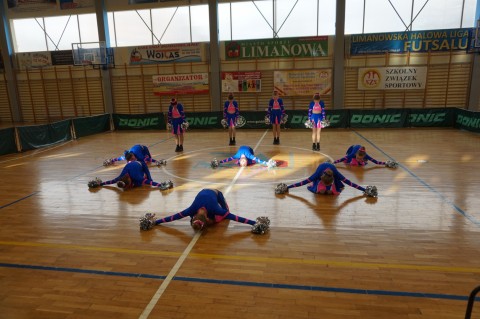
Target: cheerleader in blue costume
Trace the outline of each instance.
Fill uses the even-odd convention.
[[[89,181],[88,186],[90,188],[95,188],[100,186],[109,185],[116,183],[118,187],[125,189],[147,185],[160,188],[161,190],[165,190],[173,187],[173,183],[171,181],[167,181],[159,183],[153,181],[148,167],[145,162],[137,161],[129,161],[125,166],[119,176],[114,179],[107,181],[103,182],[97,178],[95,180]]]
[[[391,160],[387,160],[386,162],[378,161],[367,154],[364,146],[358,145],[353,145],[348,148],[345,156],[339,159],[334,161],[333,164],[335,164],[343,162],[351,166],[363,166],[367,165],[369,160],[375,164],[382,165],[390,168],[394,168],[398,167],[398,163]]]
[[[124,155],[116,158],[107,159],[103,163],[104,166],[108,166],[113,164],[118,161],[125,161],[123,160],[130,161],[135,160],[142,161],[146,163],[153,163],[158,166],[166,164],[166,160],[163,159],[159,160],[153,159],[147,146],[138,144],[132,147],[124,152]]]
[[[276,162],[271,158],[268,162],[260,159],[254,155],[254,151],[251,147],[247,146],[241,146],[238,150],[236,154],[231,157],[218,161],[215,158],[211,163],[212,168],[216,168],[221,164],[229,162],[234,160],[238,160],[236,162],[239,166],[244,167],[258,163],[266,166],[271,168],[276,166]]]
[[[267,116],[272,126],[273,134],[274,138],[273,145],[279,145],[280,143],[279,136],[280,138],[280,125],[282,122],[284,114],[285,116],[285,111],[283,101],[279,96],[278,91],[274,90],[273,93],[272,99],[270,99],[268,108],[267,112]]]
[[[168,112],[168,122],[171,132],[175,137],[176,147],[175,152],[183,152],[184,130],[185,132],[186,126],[184,108],[182,104],[177,102],[176,98],[172,98],[171,101]]]
[[[326,120],[325,107],[324,101],[320,99],[320,94],[316,92],[313,97],[313,101],[310,102],[308,112],[308,118],[311,124],[312,130],[312,150],[316,151],[320,151],[320,138],[321,130],[324,126],[325,120]]]
[[[302,181],[288,186],[283,183],[277,185],[275,192],[279,194],[287,193],[289,189],[302,186],[309,184],[307,187],[308,190],[316,194],[334,195],[338,195],[344,190],[344,183],[363,192],[366,196],[377,197],[377,190],[376,186],[368,186],[365,188],[352,182],[342,175],[333,164],[325,162],[319,165],[313,175]]]
[[[219,190],[213,189],[203,189],[198,193],[193,202],[189,207],[180,212],[164,218],[156,219],[154,214],[148,213],[140,219],[140,230],[148,230],[157,225],[170,222],[188,217],[190,217],[191,226],[197,231],[202,229],[206,226],[218,223],[225,219],[247,224],[252,226],[252,233],[263,234],[269,229],[270,222],[268,217],[258,217],[255,221],[235,215],[231,213],[223,195]]]
[[[239,114],[239,109],[238,102],[234,98],[233,93],[229,93],[228,100],[224,102],[223,118],[225,121],[229,131],[229,136],[230,140],[229,145],[235,145],[236,143],[235,137],[236,133],[235,129],[237,121]]]

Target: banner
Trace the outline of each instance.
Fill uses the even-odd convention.
[[[74,65],[72,50],[61,50],[59,51],[50,51],[52,65]]]
[[[392,53],[417,52],[428,52],[467,50],[469,41],[469,28],[462,28],[460,29],[449,29],[441,30],[419,31],[397,32],[366,34],[361,34],[351,35],[350,40],[350,55]]]
[[[480,113],[478,112],[472,112],[465,110],[461,109],[457,109],[457,112],[455,124],[455,128],[459,128],[460,129],[478,133],[480,132]]]
[[[112,114],[115,129],[120,130],[143,130],[158,129],[162,130],[166,129],[165,118],[163,113],[152,113],[148,114],[134,114],[136,115],[128,114]]]
[[[4,129],[0,129],[0,155],[3,155],[12,153],[17,152],[17,148],[15,140],[15,129],[13,128],[8,128]]]
[[[60,4],[60,9],[63,10],[75,9],[88,8],[93,8],[94,6],[94,0],[59,0]]]
[[[207,93],[209,92],[208,77],[208,73],[194,73],[192,74],[180,74],[162,75],[158,75],[152,76],[153,82],[153,93],[156,95],[164,95],[187,94],[196,94]]]
[[[407,67],[379,67],[359,68],[358,73],[358,90],[383,90],[398,89],[402,90],[417,89],[425,89],[426,83],[427,67],[420,67],[411,66]]]
[[[48,11],[53,11],[57,10],[57,0],[27,0],[29,1],[21,0],[7,0],[9,10],[16,12],[34,12],[38,13],[43,10],[42,14]],[[3,6],[3,0],[2,3]]]
[[[274,89],[278,91],[279,95],[298,96],[312,96],[316,93],[325,94],[330,94],[331,88],[331,69],[318,69],[320,70],[290,71],[274,71]]]
[[[431,109],[411,109],[408,116],[407,125],[411,127],[453,127],[455,119],[455,108],[433,108]]]
[[[77,138],[83,137],[111,130],[110,129],[110,114],[105,114],[101,115],[88,117],[78,118],[72,120],[76,139]]]
[[[183,44],[153,45],[126,48],[128,51],[130,65],[147,64],[172,63],[193,62],[199,62],[206,61],[206,43],[185,43]],[[119,58],[120,64],[121,62],[121,58]]]
[[[53,145],[58,143],[68,141],[66,140],[71,140],[71,120],[65,120],[63,121],[45,125],[17,127],[22,151],[31,150]]]
[[[24,70],[28,68],[40,68],[50,66],[52,65],[51,54],[47,51],[43,52],[37,52],[21,53],[17,53],[16,56],[19,70]]]
[[[222,92],[261,92],[261,72],[258,71],[254,72],[221,72],[222,84]]]
[[[409,110],[407,109],[383,109],[379,110],[350,110],[350,119],[349,123],[350,127],[355,128],[401,128],[406,127]]]
[[[323,36],[321,37],[289,38],[266,39],[235,41],[229,41],[225,42],[225,60],[244,59],[280,58],[296,58],[319,57],[328,56],[328,36]]]

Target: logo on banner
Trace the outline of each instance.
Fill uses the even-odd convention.
[[[136,127],[143,127],[156,126],[160,123],[158,118],[146,118],[142,119],[130,118],[120,118],[119,121],[119,126]]]
[[[237,122],[236,123],[238,128],[242,127],[246,124],[246,120],[243,116],[239,116],[237,119]]]
[[[374,69],[370,69],[365,71],[361,77],[362,85],[366,88],[370,88],[370,89],[379,87],[381,82],[381,76],[379,72]]]

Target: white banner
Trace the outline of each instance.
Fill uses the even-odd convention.
[[[425,89],[426,83],[427,67],[410,66],[406,67],[378,67],[360,68],[358,72],[358,90],[391,90],[395,89],[398,90]]]

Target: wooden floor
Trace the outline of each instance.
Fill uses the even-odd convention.
[[[186,134],[183,154],[174,153],[174,140],[165,132],[117,132],[95,135],[45,149],[0,157],[0,300],[0,318],[116,318],[390,318],[414,319],[427,318],[464,318],[468,294],[480,281],[480,135],[453,129],[346,130],[328,129],[322,133],[321,152],[312,152],[309,130],[282,130],[281,145],[272,145],[272,131],[242,130],[237,133],[237,145],[250,145],[260,157],[284,161],[281,167],[269,170],[259,165],[243,169],[234,166],[211,169],[209,163],[213,158],[222,159],[235,153],[237,147],[229,147],[225,131],[192,131]],[[186,219],[145,232],[139,231],[138,218],[148,211],[164,217],[188,207],[198,191],[206,187],[222,189],[233,213],[250,218],[265,215],[271,218],[271,231],[263,236],[251,234],[248,225],[223,222],[195,235]],[[276,183],[298,181],[308,176],[327,158],[341,158],[350,144],[364,144],[371,156],[378,160],[394,159],[401,164],[397,169],[376,167],[371,163],[364,169],[336,165],[346,177],[361,185],[376,185],[380,193],[377,199],[363,197],[361,192],[348,186],[339,197],[314,195],[304,187],[293,189],[286,195],[274,195]],[[124,165],[103,168],[102,161],[138,143],[149,146],[154,158],[168,160],[167,167],[151,167],[153,179],[159,181],[171,179],[176,187],[166,192],[144,187],[123,192],[114,186],[88,190],[87,181],[96,177],[106,180],[116,177]],[[480,302],[476,303],[472,318],[480,318]]]

